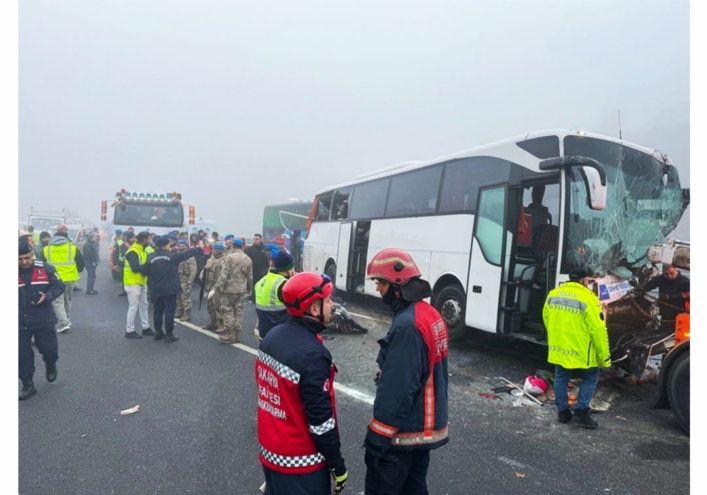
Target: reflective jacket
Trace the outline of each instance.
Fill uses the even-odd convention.
[[[548,337],[548,362],[561,366],[566,369],[586,369],[600,366],[607,367],[611,365],[610,351],[607,330],[603,320],[603,316],[599,299],[593,292],[579,282],[567,282],[549,292],[543,311],[543,318]]]
[[[78,281],[80,277],[79,274],[84,268],[84,260],[82,254],[70,240],[62,236],[54,236],[50,241],[48,245],[43,248],[43,257],[46,262],[54,266],[62,282],[67,283]]]
[[[271,328],[285,321],[287,317],[286,307],[282,301],[282,287],[287,279],[282,274],[271,271],[255,285],[256,307],[256,311],[258,318],[258,331],[261,339],[264,338]]]
[[[448,376],[447,367],[448,345],[448,330],[443,318],[431,305],[424,301],[411,303],[396,299],[392,305],[395,314],[390,328],[386,336],[378,341],[380,348],[377,360],[380,370],[373,410],[373,417],[369,424],[366,439],[366,446],[380,452],[395,451],[430,450],[448,443]]]
[[[147,255],[143,246],[135,241],[127,251],[125,255],[126,262],[124,268],[124,275],[123,284],[126,286],[142,285],[143,286],[147,284],[147,278],[142,272],[142,266],[145,265],[147,259]]]
[[[306,318],[289,317],[286,322],[273,328],[262,342],[255,364],[255,374],[258,391],[257,423],[260,461],[267,468],[284,474],[305,474],[321,469],[343,467],[344,461],[341,456],[339,432],[334,390],[334,377],[337,370],[328,351],[317,334],[326,328],[317,321]]]

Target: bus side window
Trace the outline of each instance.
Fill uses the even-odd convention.
[[[329,219],[332,200],[332,194],[327,194],[319,198],[318,208],[316,220],[319,221],[328,221]]]
[[[344,220],[348,218],[348,213],[349,199],[351,191],[351,188],[347,188],[345,189],[334,191],[331,212],[332,220]]]

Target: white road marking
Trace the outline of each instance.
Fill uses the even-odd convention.
[[[344,394],[370,405],[373,405],[374,397],[366,393],[342,384],[338,382],[334,382],[334,387],[336,391]],[[212,332],[203,329],[189,322],[183,322],[177,319],[174,322],[215,339],[221,342],[218,335]],[[230,344],[233,347],[251,354],[257,357],[258,350],[240,343]]]
[[[347,310],[350,315],[353,316],[370,320],[377,321],[385,323],[389,323],[391,321],[382,318],[378,318],[352,312]]]

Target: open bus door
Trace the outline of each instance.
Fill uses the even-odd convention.
[[[472,245],[467,294],[466,321],[471,327],[490,332],[497,332],[499,327],[499,305],[502,286],[507,238],[506,222],[508,189],[506,184],[479,189],[472,239]]]

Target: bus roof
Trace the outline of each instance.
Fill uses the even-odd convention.
[[[341,184],[327,187],[318,191],[316,195],[376,179],[392,176],[428,166],[453,160],[483,155],[492,150],[493,156],[515,162],[539,173],[544,173],[538,169],[538,164],[541,160],[519,147],[517,143],[531,139],[549,136],[557,136],[561,145],[565,137],[571,135],[578,135],[613,142],[653,156],[661,162],[665,162],[665,155],[656,150],[608,136],[579,130],[565,129],[547,129],[532,132],[490,143],[480,146],[429,160],[419,161],[407,161],[374,171],[361,174],[355,179]]]

